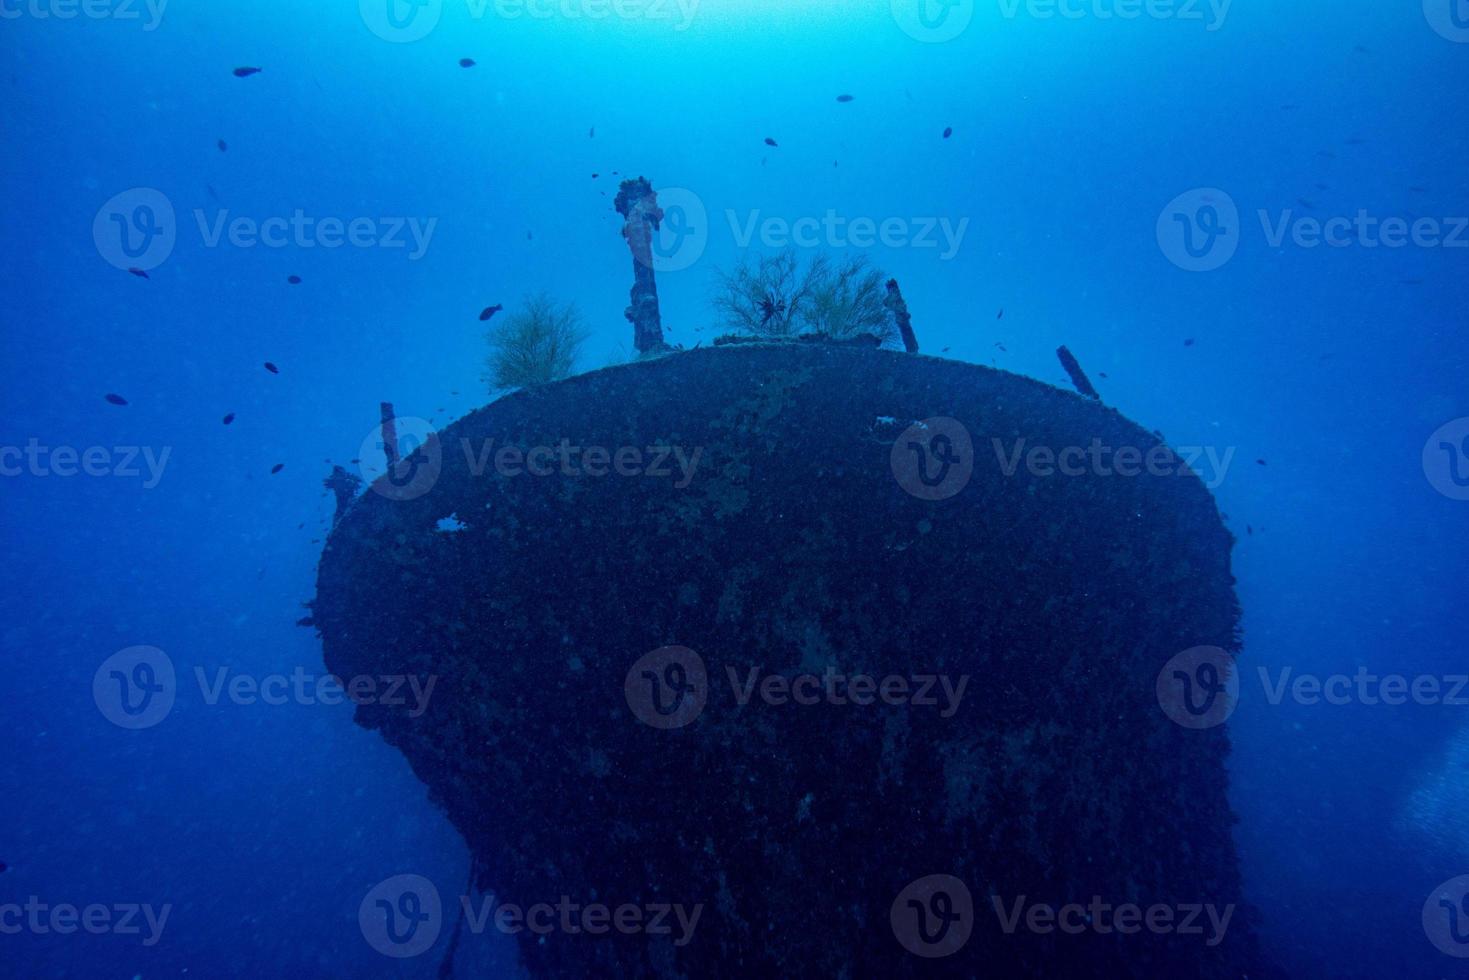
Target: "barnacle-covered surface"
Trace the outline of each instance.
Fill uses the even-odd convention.
[[[1186,647],[1237,647],[1230,539],[1202,482],[1187,476],[1041,475],[1001,467],[1019,438],[1029,447],[1158,446],[1157,438],[1095,401],[986,367],[853,346],[752,343],[680,353],[515,393],[453,424],[438,438],[442,469],[430,492],[406,501],[369,490],[342,516],[323,553],[314,612],[329,668],[341,675],[427,673],[439,678],[428,710],[362,704],[357,718],[400,749],[470,843],[482,886],[508,902],[703,903],[695,936],[523,934],[522,959],[533,976],[1256,975],[1250,911],[1240,907],[1218,946],[1199,936],[1005,933],[991,900],[1031,902],[1242,903],[1228,808],[1225,729],[1187,730],[1168,720],[1154,695],[1159,669]],[[915,705],[739,704],[730,681],[757,666],[767,673],[969,676],[956,713]],[[958,876],[974,896],[973,936],[951,957],[921,960],[899,945],[888,912],[905,885],[931,873]],[[638,721],[623,693],[628,670],[645,653],[673,643],[696,650],[708,667],[708,704],[690,725],[664,731]],[[914,420],[954,417],[974,439],[969,483],[948,499],[919,500],[896,478],[891,446]],[[677,447],[699,460],[687,484],[673,456],[667,476],[499,474],[493,452],[562,444],[576,447],[622,448]]]

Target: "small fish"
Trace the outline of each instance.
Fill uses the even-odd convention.
[[[952,127],[946,127],[943,132],[942,138],[948,140],[952,135],[953,131]]]
[[[234,412],[230,412],[225,415],[222,420],[222,424],[229,425],[233,422],[236,416]]]
[[[1099,372],[1098,376],[1103,379],[1108,379],[1109,375],[1105,372]]]
[[[778,147],[779,145],[773,138],[767,137],[763,140],[765,144],[772,147]]]
[[[288,284],[295,285],[301,284],[302,280],[300,276],[296,275],[288,275],[287,280]]]
[[[259,67],[247,66],[234,68],[233,73],[235,77],[244,78],[258,73],[262,71]]]
[[[4,862],[0,860],[0,874],[6,873],[9,869],[8,865]]]
[[[1248,524],[1247,525],[1247,534],[1251,536],[1253,535],[1253,526]]]
[[[126,270],[134,276],[145,279],[149,279],[151,278],[145,270],[135,267],[131,267]]]
[[[1002,352],[1008,352],[1006,347],[1001,342],[996,342],[993,346]]]
[[[836,101],[839,103],[848,103],[853,101],[854,97],[849,94],[841,94],[836,97]]]
[[[105,396],[105,400],[109,403],[118,406],[126,406],[129,404],[127,400],[118,394],[112,393],[107,393]]]
[[[588,134],[588,138],[595,138],[595,125],[589,128]]]
[[[1002,320],[1005,314],[1005,310],[1003,307],[999,309],[997,316],[997,320]]]
[[[272,362],[266,361],[263,366],[266,370],[273,374],[279,374],[279,368]]]
[[[592,179],[596,179],[600,176],[598,172],[593,172],[591,175]]]
[[[284,463],[278,463],[273,466],[270,472],[273,475],[282,471],[284,467]]]
[[[1297,203],[1301,206],[1309,210],[1315,210],[1315,203],[1303,198],[1298,198]]]
[[[458,63],[461,68],[471,68],[476,66],[476,62],[471,58],[461,58]]]
[[[945,347],[941,349],[941,353],[947,353],[950,349],[950,347]]]
[[[496,304],[486,308],[478,315],[481,322],[487,321],[498,312],[503,309],[503,304]]]
[[[527,232],[526,236],[527,240],[533,240],[533,236],[532,232],[528,231]]]
[[[212,199],[218,201],[219,199],[218,193],[215,190],[211,185],[206,184],[206,190]]]
[[[1191,347],[1195,344],[1195,340],[1192,338],[1188,338],[1183,341],[1183,346],[1187,347]]]
[[[217,142],[217,146],[220,152],[226,152],[228,148],[226,141],[220,138]]]
[[[1258,465],[1263,467],[1268,466],[1267,462],[1263,459],[1258,459],[1255,461]]]

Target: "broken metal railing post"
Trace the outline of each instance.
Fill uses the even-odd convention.
[[[381,443],[385,455],[387,467],[390,473],[396,473],[400,461],[398,440],[396,430],[396,421],[394,409],[392,403],[382,402],[380,406],[381,432]]]
[[[1079,393],[1086,397],[1100,400],[1100,395],[1091,383],[1077,360],[1067,347],[1063,345],[1057,349],[1057,356]]]
[[[657,203],[657,195],[645,177],[623,180],[615,201],[615,209],[625,220],[622,232],[633,257],[634,282],[630,294],[631,301],[624,314],[634,327],[634,346],[640,355],[668,349],[663,339],[653,263],[652,242],[654,233],[659,227],[664,213]]]
[[[889,279],[886,284],[887,294],[884,303],[893,315],[901,335],[907,353],[918,353],[919,347],[911,323],[911,318],[896,279]]]

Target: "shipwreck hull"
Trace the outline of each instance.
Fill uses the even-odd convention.
[[[1193,475],[1049,474],[1012,456],[1015,447],[1158,447],[1160,440],[1099,403],[1003,371],[894,352],[819,344],[755,344],[680,353],[515,393],[457,422],[417,452],[419,482],[403,492],[380,480],[344,513],[325,547],[312,614],[336,675],[430,674],[437,679],[429,709],[361,703],[356,718],[400,749],[470,845],[477,884],[505,902],[703,906],[693,937],[614,929],[604,935],[520,932],[523,962],[532,976],[1258,975],[1250,913],[1242,905],[1227,791],[1225,729],[1179,726],[1159,707],[1158,673],[1180,651],[1205,644],[1235,649],[1238,613],[1229,564],[1231,540],[1204,485]],[[1223,939],[1161,931],[1008,929],[997,909],[1087,902],[1236,906]],[[753,696],[740,704],[752,667],[758,674],[908,678],[912,696],[925,676],[968,681],[956,705],[935,682],[931,704]],[[968,888],[927,911],[969,915],[945,938],[903,922],[914,881],[946,874]],[[497,452],[561,446],[607,450],[606,475],[560,471],[534,476]],[[665,475],[647,473],[658,447],[680,447],[692,475],[670,454]],[[617,472],[616,453],[638,448],[642,472]]]

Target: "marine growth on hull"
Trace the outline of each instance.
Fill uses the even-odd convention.
[[[509,393],[404,450],[391,405],[382,408],[383,473],[364,487],[342,470],[329,477],[339,512],[321,559],[311,616],[334,674],[433,677],[431,705],[360,703],[355,717],[400,750],[470,846],[469,908],[486,893],[523,910],[547,904],[576,927],[515,932],[523,965],[532,976],[1267,976],[1241,889],[1227,794],[1228,736],[1210,713],[1240,644],[1229,535],[1206,487],[1158,436],[1103,405],[1075,355],[1057,352],[1079,394],[992,368],[924,355],[900,286],[865,261],[760,254],[721,275],[712,313],[727,326],[712,346],[681,350],[664,340],[652,243],[664,214],[647,179],[624,180],[616,202],[632,264],[633,362],[570,376],[584,331],[579,311],[548,296],[482,313],[490,337],[487,383]],[[1134,929],[1159,907],[1199,928]]]

